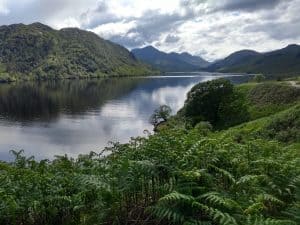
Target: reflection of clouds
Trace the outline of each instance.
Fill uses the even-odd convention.
[[[111,102],[103,106],[100,113],[102,117],[117,118],[129,118],[139,116],[137,115],[136,114],[136,110],[132,104],[130,105],[129,106],[126,102],[114,101],[115,102]]]
[[[153,92],[151,96],[152,101],[155,102],[160,105],[169,105],[172,109],[173,113],[174,113],[180,109],[184,104],[187,92],[192,88],[193,84],[187,86],[170,87],[166,87],[160,88]]]
[[[149,123],[149,118],[153,111],[160,105],[166,104],[171,106],[174,113],[183,106],[187,93],[193,85],[201,81],[213,79],[215,77],[203,76],[205,77],[173,78],[168,79],[160,78],[150,79],[129,93],[116,100],[107,101],[100,109],[92,109],[83,113],[71,115],[69,114],[61,115],[59,119],[48,123],[42,122],[34,122],[27,126],[16,123],[6,123],[1,120],[0,127],[0,159],[9,159],[8,151],[12,149],[18,150],[24,148],[26,155],[35,155],[38,159],[45,158],[53,158],[54,155],[60,155],[67,154],[72,157],[92,151],[98,152],[106,146],[107,146],[109,141],[118,141],[122,143],[126,142],[132,137],[142,135],[145,129],[152,131],[152,127]]]

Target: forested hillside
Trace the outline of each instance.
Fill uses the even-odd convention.
[[[67,156],[57,156],[54,161],[44,160],[39,162],[24,156],[22,152],[13,152],[15,162],[0,162],[0,224],[34,225],[43,224],[79,224],[83,225],[98,224],[134,225],[203,225],[300,225],[300,114],[299,89],[285,82],[250,83],[234,86],[224,79],[219,79],[194,86],[188,95],[184,106],[176,116],[170,117],[159,128],[157,132],[146,137],[136,137],[126,144],[115,143],[99,153],[92,152],[88,155],[81,155],[74,159]]]
[[[216,62],[210,65],[207,70],[211,71],[226,72],[249,73],[262,73],[270,77],[282,77],[295,76],[299,75],[300,71],[300,45],[293,44],[281,49],[264,53],[259,53],[254,51],[248,50],[244,50],[236,52],[230,55],[224,59]]]
[[[12,81],[18,79],[49,79],[72,78],[81,78],[111,76],[146,75],[152,72],[150,68],[138,62],[128,50],[121,46],[101,38],[94,33],[81,30],[74,28],[68,28],[59,30],[55,30],[47,26],[40,23],[36,23],[28,25],[18,24],[0,27],[0,80],[5,81]]]

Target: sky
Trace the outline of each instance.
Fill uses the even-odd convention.
[[[237,50],[248,49],[264,52],[281,48],[293,43],[300,44],[300,0],[0,0],[0,25],[7,25],[15,23],[29,24],[35,22],[41,22],[57,29],[68,27],[76,27],[94,32],[100,36],[125,46],[129,49],[151,45],[163,51],[188,52],[202,57],[210,61],[222,58]]]

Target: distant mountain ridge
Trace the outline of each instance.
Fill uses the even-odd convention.
[[[226,72],[249,73],[262,73],[268,76],[285,76],[300,75],[300,46],[296,44],[291,44],[284,48],[270,52],[262,53],[250,50],[242,50],[231,54],[227,57],[212,64],[205,69],[209,71],[222,72]]]
[[[194,56],[186,52],[182,53],[174,53],[176,52],[167,53],[160,51],[152,46],[146,46],[148,47],[134,49],[131,51],[136,58],[142,62],[152,65],[153,67],[165,72],[184,71],[194,71],[201,70],[201,68],[207,67],[210,63],[198,56]]]
[[[133,55],[125,48],[119,45],[101,38],[97,35],[93,33],[75,28],[66,28],[59,30],[55,30],[50,27],[40,23],[34,23],[29,25],[19,24],[15,24],[7,26],[0,26],[0,79],[13,79],[17,78],[24,79],[51,79],[68,78],[91,77],[134,75],[145,75],[151,73],[151,69],[137,61]]]

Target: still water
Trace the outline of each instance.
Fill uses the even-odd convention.
[[[240,76],[204,73],[177,73],[164,76],[143,78],[116,78],[97,80],[63,81],[55,82],[31,82],[20,84],[0,84],[0,160],[12,160],[8,150],[24,150],[27,156],[33,155],[38,159],[51,158],[55,155],[67,154],[74,157],[79,154],[86,153],[93,151],[98,152],[111,141],[127,142],[132,136],[143,135],[144,130],[153,130],[148,121],[151,114],[159,105],[165,104],[170,105],[174,113],[183,106],[187,93],[194,84],[223,76],[235,83],[241,83],[247,80],[248,76]]]

